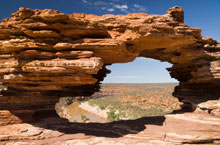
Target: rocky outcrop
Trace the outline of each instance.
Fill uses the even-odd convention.
[[[99,83],[109,72],[104,66],[115,63],[124,63],[132,61],[137,57],[142,57],[153,58],[162,61],[166,61],[174,65],[168,69],[172,77],[180,81],[179,86],[175,88],[174,96],[178,98],[183,104],[183,109],[194,110],[199,106],[200,111],[208,108],[200,104],[209,100],[218,100],[220,87],[219,82],[219,72],[220,58],[219,56],[220,44],[211,38],[201,37],[201,30],[197,28],[191,28],[183,23],[184,17],[182,8],[178,7],[173,7],[167,11],[166,15],[152,15],[143,13],[123,15],[105,15],[101,16],[81,14],[76,14],[66,15],[57,11],[51,10],[33,10],[26,8],[20,8],[18,12],[12,14],[12,17],[4,19],[0,25],[0,80],[7,89],[3,90],[0,99],[0,126],[24,122],[35,122],[43,118],[55,115],[54,105],[58,101],[60,97],[69,96],[88,96],[99,90]],[[215,112],[220,110],[215,108],[210,111]],[[210,140],[219,140],[219,137]],[[172,137],[176,136],[172,133]],[[6,137],[9,139],[14,137]]]
[[[17,144],[31,144],[36,145],[41,144],[46,145],[50,144],[55,145],[61,145],[83,144],[87,145],[94,144],[107,144],[111,145],[118,144],[124,145],[131,144],[131,145],[135,144],[152,145],[156,144],[167,145],[173,145],[190,144],[188,143],[197,144],[202,144],[214,142],[219,143],[220,133],[220,119],[203,113],[186,113],[182,114],[173,114],[167,115],[163,117],[145,117],[140,119],[134,120],[121,121],[110,123],[69,123],[57,117],[55,118],[48,117],[37,122],[29,124],[25,123],[2,126],[0,128],[0,139],[2,144],[10,145]]]

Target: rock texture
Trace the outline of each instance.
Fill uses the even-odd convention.
[[[162,61],[166,61],[174,65],[168,69],[172,77],[180,81],[179,85],[175,90],[174,94],[183,104],[183,109],[194,110],[199,106],[198,112],[204,110],[209,110],[207,113],[219,111],[216,106],[210,111],[203,103],[209,100],[219,100],[220,80],[219,70],[220,64],[220,43],[210,38],[201,36],[201,30],[197,28],[191,28],[183,23],[184,19],[184,13],[181,7],[173,7],[167,11],[165,15],[152,15],[143,13],[123,15],[105,15],[101,16],[81,14],[76,14],[66,15],[57,11],[45,9],[46,10],[33,10],[26,8],[20,8],[18,12],[12,14],[12,17],[4,19],[0,25],[0,80],[7,89],[3,90],[0,97],[0,126],[10,128],[14,131],[12,124],[24,122],[32,123],[46,117],[55,116],[54,106],[60,97],[69,96],[88,96],[99,90],[99,83],[109,72],[104,66],[115,63],[124,63],[132,61],[137,57],[142,57],[153,58]],[[211,131],[213,136],[209,137],[211,141],[220,139],[220,137],[215,135],[217,131]],[[20,139],[12,135],[0,140]],[[178,134],[168,134],[170,136],[178,138]],[[40,131],[32,136],[38,136]],[[30,139],[26,135],[23,139]],[[6,135],[1,133],[1,137]],[[18,129],[21,133],[24,131]]]
[[[12,145],[16,144],[21,145],[27,145],[31,144],[36,145],[71,145],[75,144],[96,145],[105,145],[103,144],[112,145],[118,144],[121,145],[133,144],[144,145],[152,145],[156,144],[167,145],[178,145],[191,143],[198,144],[215,142],[218,143],[220,142],[220,123],[220,119],[203,113],[186,113],[182,114],[175,114],[167,115],[163,117],[145,117],[140,119],[134,120],[122,121],[111,123],[69,123],[59,118],[54,118],[50,117],[31,124],[24,123],[20,124],[16,124],[4,126],[0,126],[0,139],[2,144],[8,145]]]

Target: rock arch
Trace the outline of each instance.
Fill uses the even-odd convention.
[[[41,118],[44,113],[48,118],[48,112],[52,115],[54,111],[54,104],[58,101],[59,97],[68,96],[77,96],[82,95],[87,96],[99,90],[99,83],[110,72],[104,66],[116,63],[124,63],[132,61],[137,57],[142,57],[153,58],[162,61],[166,61],[174,65],[169,70],[171,77],[175,78],[181,83],[176,88],[174,94],[183,104],[183,108],[191,110],[195,110],[198,104],[210,100],[218,100],[220,87],[219,82],[219,68],[220,64],[219,57],[220,44],[211,38],[201,37],[201,30],[197,28],[191,28],[183,23],[184,19],[184,12],[182,8],[178,7],[173,7],[168,10],[166,14],[162,15],[153,15],[141,13],[124,15],[105,15],[101,16],[82,14],[76,14],[66,15],[57,11],[45,9],[46,10],[33,10],[26,8],[20,8],[18,12],[12,14],[12,17],[4,19],[0,25],[0,70],[1,82],[9,88],[3,91],[0,100],[0,110],[8,110],[16,116],[14,116],[7,112],[0,113],[0,125],[4,125],[22,122],[29,122]]]

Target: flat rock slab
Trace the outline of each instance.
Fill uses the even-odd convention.
[[[86,124],[80,123],[69,123],[65,121],[58,118],[50,118],[36,123],[31,125],[26,123],[0,127],[0,137],[1,143],[6,143],[6,145],[10,145],[11,143],[24,144],[50,144],[54,145],[61,144],[65,145],[74,144],[83,144],[87,145],[98,144],[121,144],[119,145],[135,144],[169,144],[195,143],[206,142],[208,143],[220,140],[220,118],[212,116],[202,113],[186,113],[182,114],[171,114],[164,117],[147,117],[135,120],[122,121],[110,123],[90,123]]]

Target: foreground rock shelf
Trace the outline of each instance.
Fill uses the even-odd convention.
[[[12,14],[12,17],[4,19],[0,25],[0,80],[7,89],[2,90],[0,98],[0,140],[9,142],[12,140],[25,140],[30,143],[32,139],[45,140],[57,137],[55,134],[68,134],[68,127],[72,124],[64,123],[58,117],[55,110],[55,105],[58,101],[60,97],[73,96],[89,96],[99,90],[99,84],[110,71],[105,68],[106,65],[110,65],[114,63],[124,63],[133,61],[136,57],[146,57],[168,62],[174,65],[168,69],[170,76],[180,81],[180,85],[176,87],[174,94],[183,104],[181,108],[185,111],[196,111],[189,121],[180,115],[180,119],[183,118],[185,125],[185,133],[174,130],[164,129],[162,124],[173,126],[172,119],[179,115],[165,116],[166,120],[154,126],[159,130],[166,132],[166,141],[169,142],[175,141],[180,142],[212,142],[220,140],[219,132],[220,128],[219,113],[219,106],[206,101],[212,100],[219,105],[220,81],[220,43],[210,37],[201,37],[201,30],[197,28],[191,28],[184,24],[184,13],[181,7],[174,7],[169,9],[165,15],[152,15],[143,13],[123,15],[107,15],[101,16],[81,14],[76,14],[66,15],[57,11],[51,10],[33,10],[26,8],[20,8],[18,12]],[[197,125],[205,122],[206,127],[199,129]],[[194,126],[187,126],[188,122],[195,122]],[[59,141],[70,139],[66,135]],[[162,140],[159,138],[152,136],[151,140]],[[203,117],[196,118],[196,112]],[[47,132],[53,131],[47,138]],[[69,131],[72,135],[77,132]],[[197,139],[190,139],[192,135]],[[212,120],[206,120],[211,116]],[[57,127],[53,126],[54,121]],[[32,128],[34,132],[29,132]],[[49,120],[50,116],[54,119]],[[194,130],[193,134],[190,129]],[[26,135],[26,132],[31,133]]]
[[[0,132],[0,137],[1,143],[8,145],[15,143],[25,144],[50,144],[57,145],[64,144],[62,145],[81,144],[109,144],[113,145],[118,143],[123,145],[132,144],[146,144],[179,145],[183,143],[206,143],[214,141],[219,141],[220,136],[219,131],[220,123],[220,118],[213,117],[209,115],[205,114],[197,113],[185,113],[183,114],[167,115],[163,117],[146,117],[136,120],[122,121],[111,123],[87,123],[89,124],[81,123],[70,123],[59,118],[52,118],[43,119],[38,122],[30,124],[25,123],[21,124],[15,124],[6,126],[2,126]]]

